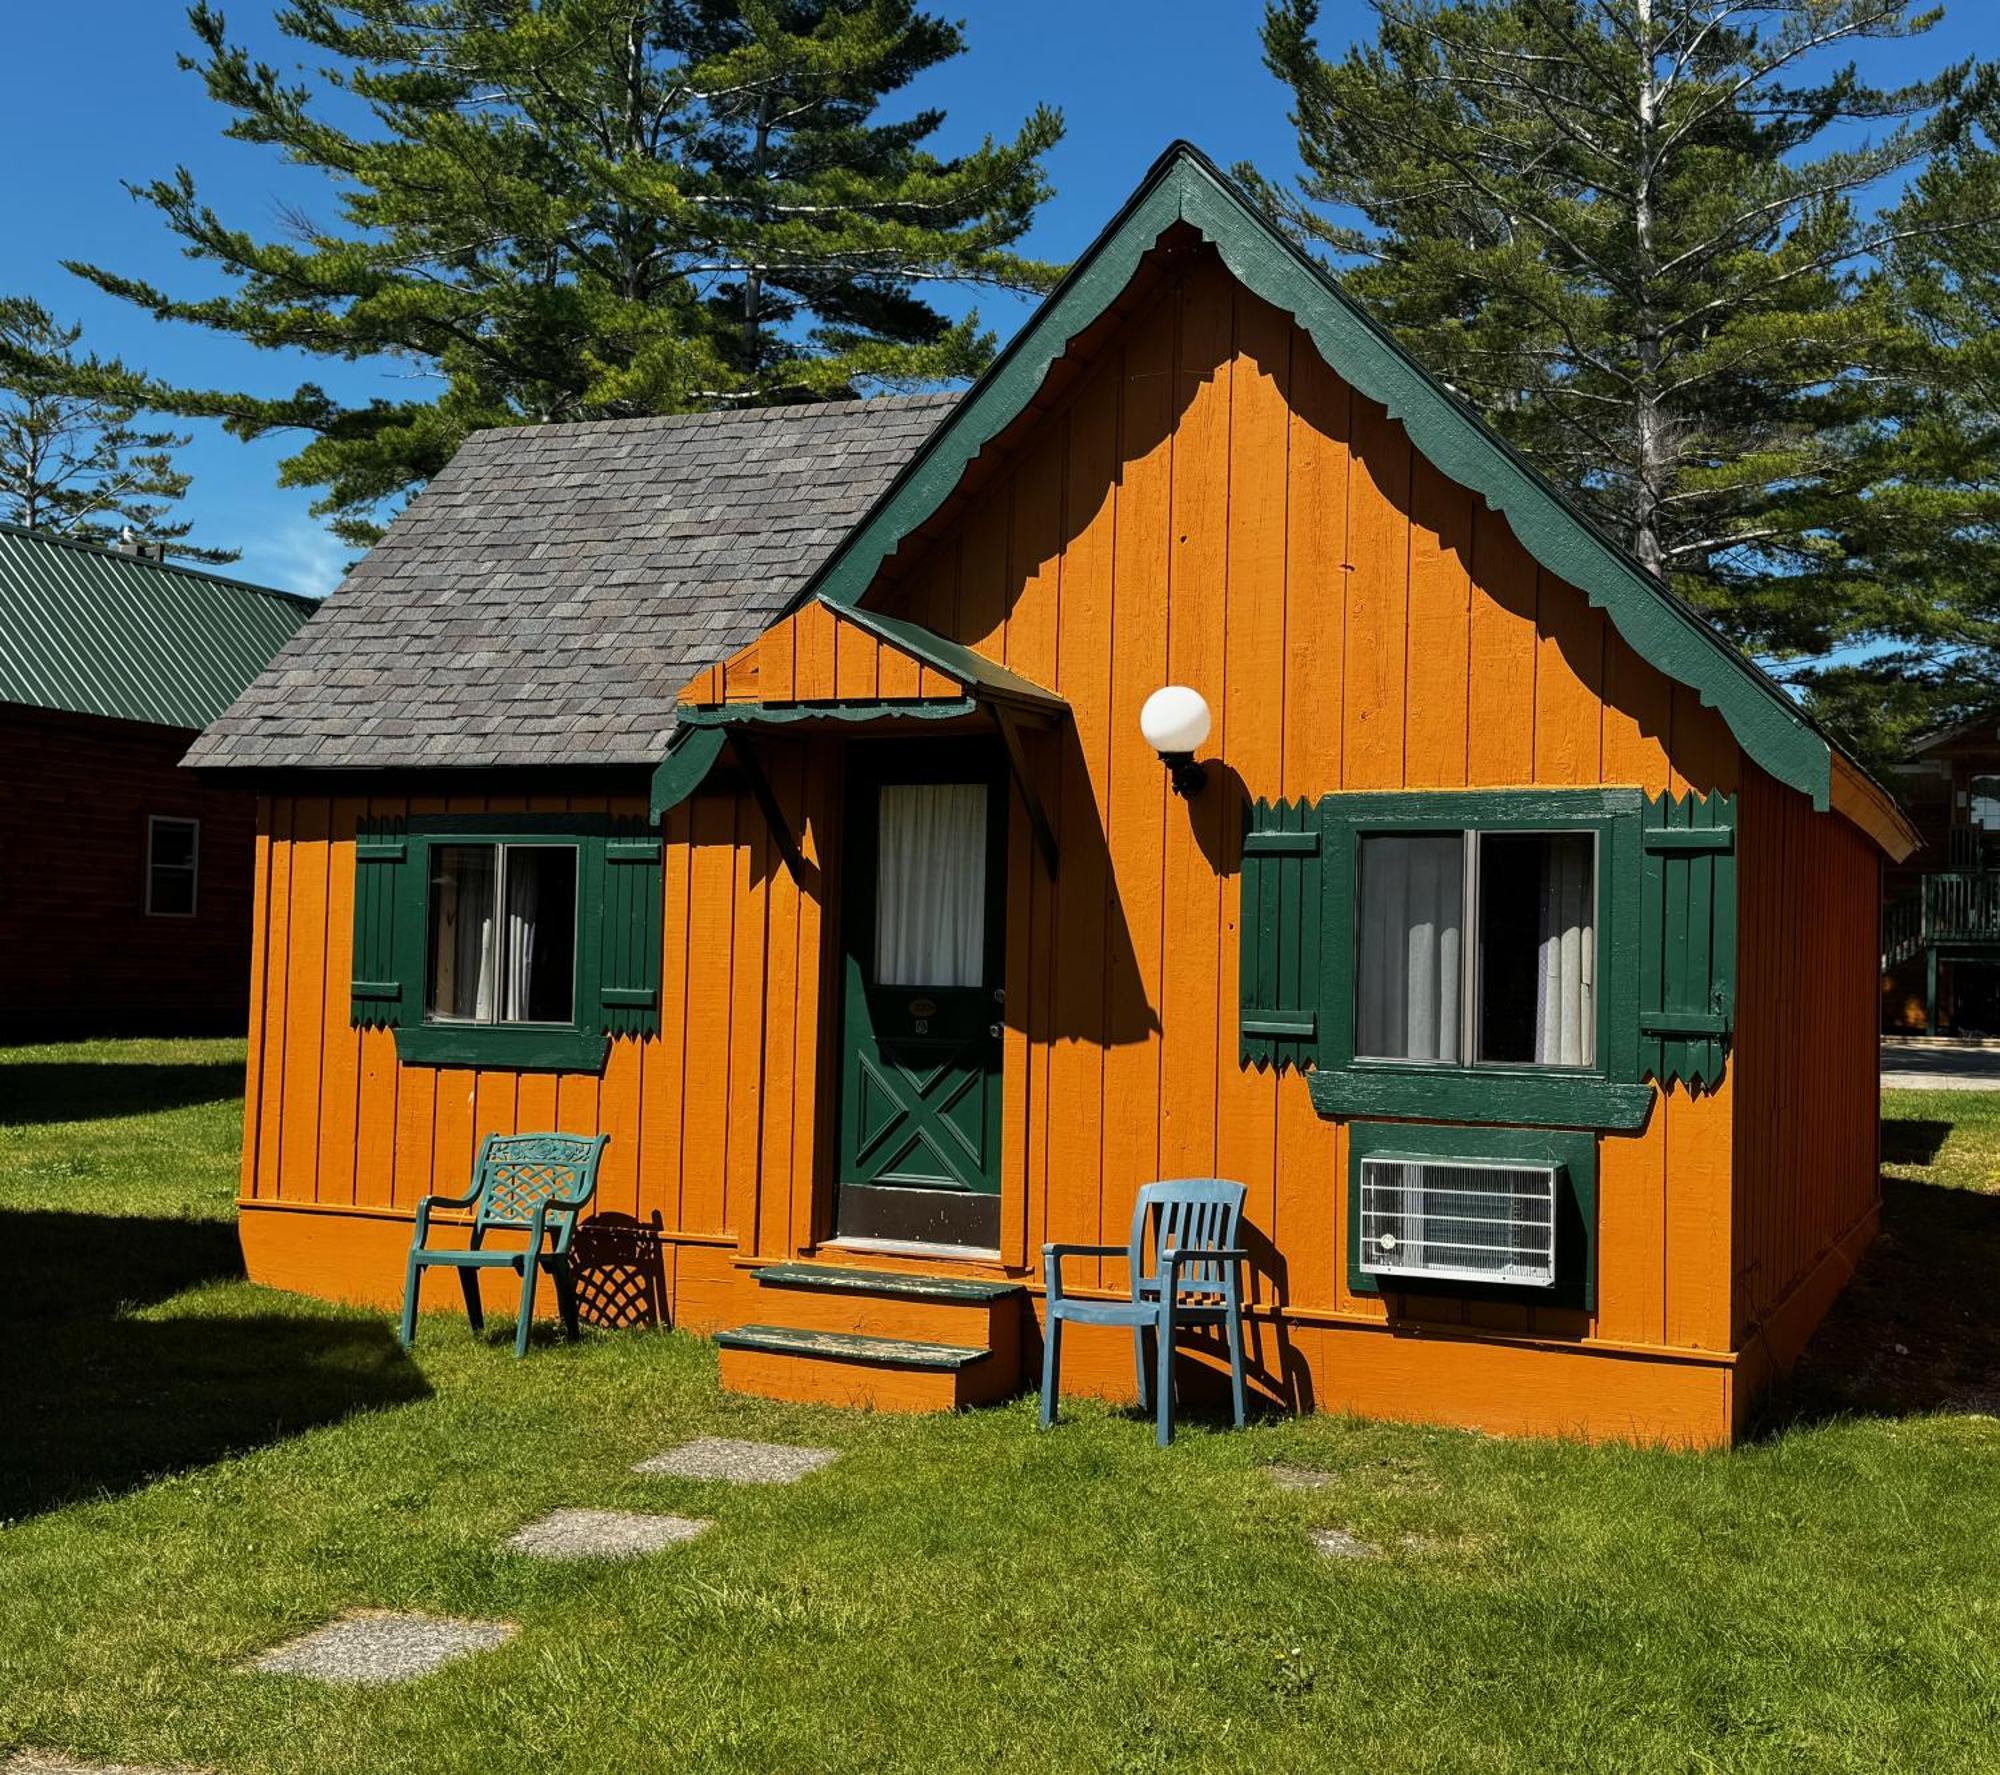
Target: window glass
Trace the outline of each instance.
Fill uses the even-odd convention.
[[[573,846],[544,845],[442,844],[432,846],[428,921],[430,970],[426,1012],[434,1018],[486,1022],[568,1023],[573,1019],[576,933],[576,852]]]
[[[876,924],[876,983],[883,986],[978,987],[984,984],[985,916],[987,889],[987,788],[976,784],[887,784],[880,790]]]
[[[557,1023],[572,1021],[574,1004],[576,914],[576,851],[569,846],[509,846],[505,848],[506,912],[501,942],[502,1020]]]
[[[1972,779],[1969,788],[1969,823],[1986,831],[2000,831],[2000,777],[1980,776]]]
[[[192,820],[155,817],[148,822],[148,853],[147,912],[159,916],[190,916],[195,912],[198,853],[198,823]]]
[[[1361,838],[1357,967],[1356,1052],[1363,1057],[1456,1062],[1460,1057],[1464,850],[1461,833],[1440,834],[1377,834]]]
[[[492,845],[434,845],[430,851],[429,918],[430,978],[426,1012],[433,1017],[491,1021],[495,1005],[495,910],[499,847]]]
[[[1596,1017],[1595,894],[1595,839],[1591,833],[1520,834],[1489,832],[1478,837],[1478,1059],[1491,1062],[1584,1067],[1594,1065]]]

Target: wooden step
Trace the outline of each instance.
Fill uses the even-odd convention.
[[[913,1412],[949,1410],[1006,1397],[1017,1383],[1018,1363],[1002,1363],[991,1347],[859,1334],[797,1326],[750,1324],[715,1334],[721,1353],[721,1381],[725,1390],[783,1400]]]
[[[1018,1366],[1027,1291],[1016,1282],[932,1275],[829,1264],[788,1262],[763,1265],[753,1271],[758,1293],[744,1305],[744,1316],[803,1329],[989,1349],[1010,1372]]]

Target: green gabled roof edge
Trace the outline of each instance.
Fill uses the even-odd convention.
[[[1720,715],[1741,747],[1761,768],[1826,810],[1831,802],[1834,744],[1775,681],[1600,530],[1363,311],[1198,149],[1176,141],[1036,313],[787,606],[787,614],[815,597],[851,613],[899,544],[943,504],[981,449],[1024,412],[1069,344],[1108,310],[1162,234],[1181,220],[1199,231],[1245,288],[1293,316],[1333,370],[1403,423],[1413,444],[1435,466],[1506,517],[1520,543],[1544,568],[1581,590],[1643,659],[1689,688]]]
[[[1062,697],[966,646],[917,623],[855,606],[836,606],[822,599],[849,621],[969,687],[984,691],[994,699],[1053,712],[1068,708]]]

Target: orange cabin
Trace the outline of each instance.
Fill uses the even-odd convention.
[[[463,1186],[484,1133],[549,1128],[610,1135],[583,1293],[602,1321],[815,1334],[727,1340],[724,1382],[786,1396],[922,1407],[996,1397],[1026,1380],[1046,1241],[1122,1242],[1137,1187],[1157,1177],[1223,1175],[1248,1185],[1253,1382],[1283,1404],[1525,1432],[1726,1444],[1848,1278],[1878,1221],[1876,1033],[1880,867],[1913,842],[1896,808],[1779,690],[1580,517],[1369,322],[1201,157],[1177,147],[970,394],[476,435],[192,756],[260,791],[256,943],[241,1227],[255,1279],[390,1305],[418,1197]],[[976,1347],[982,1360],[947,1370],[823,1353],[851,1334]],[[1129,1395],[1129,1343],[1072,1344],[1070,1380]],[[1141,707],[1171,685],[1193,727],[1146,738]]]

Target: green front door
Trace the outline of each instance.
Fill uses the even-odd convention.
[[[855,745],[849,770],[837,1230],[842,1235],[994,1247],[998,1243],[1006,802],[990,749],[965,742],[912,744]]]

